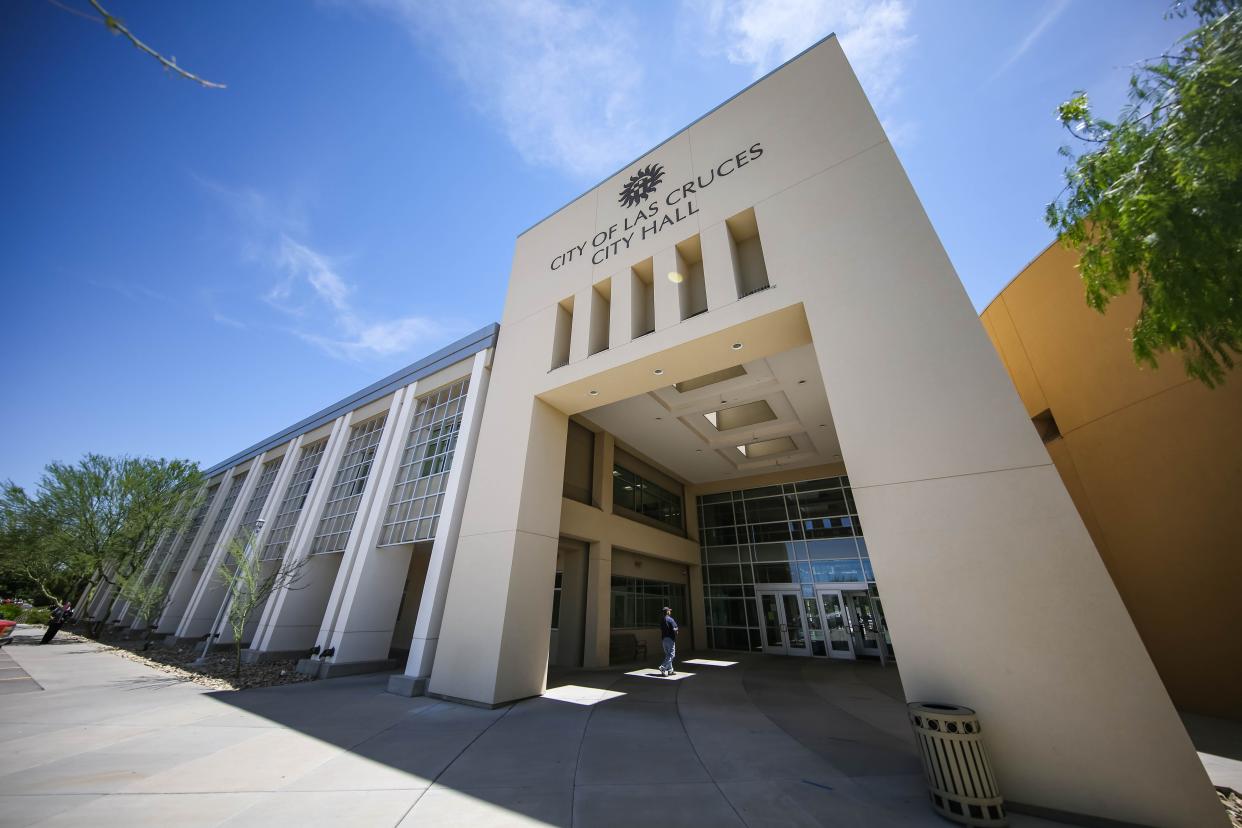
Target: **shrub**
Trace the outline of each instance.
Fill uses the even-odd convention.
[[[7,620],[18,620],[22,615],[24,611],[23,607],[18,604],[4,604],[0,606],[0,618]]]
[[[49,609],[30,608],[26,613],[23,619],[23,623],[31,624],[46,625],[50,622],[51,612]]]

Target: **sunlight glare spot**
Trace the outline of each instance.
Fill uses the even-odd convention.
[[[623,692],[573,685],[564,685],[559,687],[549,689],[543,694],[543,698],[583,705],[592,705],[625,695]]]

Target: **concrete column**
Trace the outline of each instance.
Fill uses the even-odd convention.
[[[410,561],[411,551],[409,544],[377,548],[393,484],[405,450],[412,419],[417,407],[417,386],[416,382],[395,393],[358,510],[316,641],[325,650],[335,650],[331,658],[314,663],[314,673],[322,677],[383,668],[387,663],[395,620]]]
[[[192,592],[205,573],[196,573],[193,567],[196,559],[225,498],[227,478],[222,475],[221,481],[198,529],[190,544],[168,589],[168,599],[157,629],[159,633],[174,633],[179,625]]]
[[[224,599],[226,588],[217,575],[217,567],[225,558],[227,548],[236,536],[250,500],[262,475],[262,467],[268,453],[264,452],[253,459],[245,477],[240,484],[241,488],[233,503],[232,509],[222,529],[214,549],[210,552],[204,568],[204,572],[191,598],[176,634],[182,638],[196,638],[209,632]]]
[[[424,584],[408,658],[404,674],[390,678],[388,691],[402,695],[413,695],[425,692],[435,664],[445,610],[475,458],[491,373],[488,364],[491,354],[490,350],[477,353],[473,362],[467,398],[463,407],[462,422],[446,487],[445,496]]]
[[[335,420],[326,447],[283,559],[285,566],[304,561],[298,583],[279,588],[267,603],[250,648],[257,653],[291,652],[311,649],[341,560],[338,555],[308,556],[310,545],[316,531],[328,493],[332,486],[347,442],[353,411]]]
[[[634,277],[631,270],[628,268],[614,275],[611,280],[611,295],[609,329],[609,348],[614,349],[631,341],[632,337],[633,315],[632,304],[636,299],[633,288]]]
[[[573,363],[583,360],[588,356],[590,331],[593,303],[593,290],[590,286],[575,293],[571,332],[569,362]]]
[[[702,245],[704,276],[709,310],[715,310],[738,300],[737,275],[738,265],[736,248],[725,222],[721,221],[703,230],[700,237]]]
[[[612,546],[607,540],[590,543],[588,555],[584,625],[583,664],[585,668],[601,669],[609,667],[610,633],[610,595],[612,568]]]
[[[537,398],[518,398],[511,383],[525,381],[517,371],[506,375],[498,366],[505,352],[498,347],[492,396],[509,404],[489,406],[485,410],[440,636],[428,692],[433,695],[491,705],[541,694],[546,686],[551,606],[557,548],[568,416]],[[516,345],[508,358],[522,359],[521,345]]]
[[[692,638],[692,648],[698,650],[707,649],[705,599],[701,565],[688,565],[689,580],[688,589],[693,621]]]
[[[653,285],[655,309],[655,327],[657,332],[678,324],[681,320],[681,299],[679,285],[670,281],[667,275],[672,272],[684,273],[684,267],[679,254],[674,246],[656,253],[653,258]]]
[[[256,520],[263,522],[253,541],[252,553],[259,556],[268,537],[289,482],[294,472],[301,449],[305,442],[304,435],[299,435],[287,447],[281,458],[281,463],[266,500]],[[209,631],[219,644],[233,643],[234,639],[232,626],[226,621],[232,599],[227,595],[224,600],[224,610],[219,627]],[[259,617],[251,619],[248,623],[248,630],[256,628],[267,605],[258,612]],[[243,636],[243,640],[253,640],[253,636]]]

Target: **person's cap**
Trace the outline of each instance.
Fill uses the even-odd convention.
[[[667,606],[662,608],[662,611],[667,612],[671,612],[671,607],[667,607]]]

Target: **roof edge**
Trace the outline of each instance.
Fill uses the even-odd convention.
[[[250,459],[335,419],[345,413],[383,397],[389,393],[414,381],[430,375],[475,353],[495,346],[500,328],[499,323],[491,323],[427,356],[332,404],[287,428],[214,465],[204,472],[204,477],[208,478]]]

